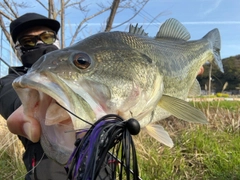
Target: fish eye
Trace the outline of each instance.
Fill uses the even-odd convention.
[[[87,54],[83,53],[79,53],[75,55],[74,54],[73,62],[75,66],[81,69],[87,69],[91,64],[91,59]]]

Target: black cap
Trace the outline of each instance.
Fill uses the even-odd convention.
[[[51,19],[36,13],[27,13],[12,21],[10,24],[10,32],[14,43],[16,43],[18,35],[23,31],[31,27],[38,26],[43,26],[47,27],[51,29],[57,33],[60,27],[60,23],[57,21],[53,19]]]

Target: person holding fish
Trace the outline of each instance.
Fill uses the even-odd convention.
[[[61,24],[57,21],[35,13],[28,13],[21,16],[10,23],[10,32],[14,43],[16,43],[16,50],[20,53],[23,66],[19,67],[13,67],[9,69],[9,73],[7,76],[0,78],[0,114],[6,119],[17,109],[21,109],[21,102],[12,86],[13,80],[19,76],[25,74],[30,67],[43,55],[53,51],[59,49],[57,34]],[[15,118],[17,120],[7,122],[10,130],[11,131],[19,135],[19,138],[24,146],[25,150],[23,157],[24,163],[28,172],[25,177],[26,180],[36,179],[41,180],[51,179],[56,180],[64,180],[68,178],[64,167],[60,165],[53,160],[48,158],[45,154],[42,148],[38,138],[31,138],[31,133],[40,133],[40,126],[37,124],[31,124],[32,122],[25,120],[19,121]]]
[[[38,142],[41,135],[42,147],[48,149],[44,152],[60,163],[64,164],[74,144],[73,140],[76,134],[70,133],[61,133],[86,128],[86,125],[69,116],[60,105],[64,105],[75,114],[81,113],[81,118],[86,119],[92,123],[105,114],[120,114],[126,119],[132,117],[140,121],[141,127],[146,129],[148,133],[159,141],[171,147],[173,143],[167,132],[159,125],[151,124],[171,115],[190,122],[208,123],[205,115],[200,111],[190,106],[184,99],[190,94],[197,94],[201,91],[195,75],[203,72],[202,65],[208,60],[215,62],[223,72],[222,63],[220,57],[220,35],[217,29],[211,31],[198,41],[188,41],[191,35],[182,24],[174,19],[169,19],[161,26],[156,38],[150,38],[133,31],[133,33],[119,32],[100,33],[92,36],[68,48],[46,54],[40,61],[36,62],[27,74],[19,78],[12,72],[7,76],[1,79],[0,100],[0,112],[7,121],[9,130],[14,133],[30,139],[21,138],[26,148],[25,161],[28,170],[33,174],[33,167],[43,158],[35,170],[40,169],[39,178],[46,175],[46,179],[62,179],[64,172],[62,167],[55,164],[45,156],[42,149],[42,156],[36,157],[36,151],[42,148]],[[26,74],[26,68],[30,67],[40,56],[56,49],[56,34],[61,26],[56,21],[34,14],[27,14],[11,22],[10,29],[13,40],[22,54],[21,59],[24,67],[17,69],[20,75]],[[15,78],[13,85],[22,101],[23,107],[11,85]],[[41,173],[41,165],[46,162],[44,173]],[[45,119],[44,124],[40,119]],[[102,52],[110,53],[106,55]],[[80,81],[81,86],[77,85]]]

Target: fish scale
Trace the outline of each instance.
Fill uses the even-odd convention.
[[[145,54],[153,60],[159,68],[160,73],[164,76],[164,92],[170,95],[174,95],[178,98],[181,93],[177,93],[178,90],[187,91],[184,89],[189,89],[190,84],[189,81],[194,76],[196,77],[199,67],[207,61],[213,59],[213,52],[209,48],[209,42],[204,39],[197,41],[188,41],[180,40],[180,42],[175,40],[176,39],[171,40],[159,39],[155,39],[146,37],[142,37],[131,35],[130,39],[128,34],[119,32],[114,32],[111,34],[111,38],[120,39],[125,43],[131,47]],[[184,78],[184,83],[181,83],[182,87],[176,88],[173,84],[177,83]],[[103,36],[108,36],[108,34],[103,34]],[[181,98],[186,98],[186,94]],[[169,49],[173,49],[173,51],[169,51]],[[125,35],[129,38],[124,38]],[[187,77],[183,77],[184,75],[189,76]],[[119,41],[117,45],[121,44]],[[133,43],[137,41],[139,43]],[[190,73],[194,71],[194,74]],[[206,57],[199,57],[204,56]]]

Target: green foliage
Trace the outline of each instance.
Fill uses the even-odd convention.
[[[215,98],[217,96],[215,95],[207,95],[203,96],[200,96],[200,98]]]
[[[2,180],[6,179],[10,180],[21,179],[19,180],[24,179],[23,174],[25,174],[26,170],[25,169],[25,165],[24,167],[23,162],[20,162],[13,157],[12,155],[7,152],[0,152],[1,156],[0,161],[0,170],[1,168],[0,175],[0,179]]]
[[[223,86],[225,82],[228,82],[228,86],[227,86],[226,90],[236,90],[236,87],[239,87],[240,81],[240,55],[236,56],[223,59],[223,61],[224,73],[221,73],[215,65],[213,66],[212,71],[212,77],[214,81],[212,81],[212,87],[217,91],[222,91]],[[209,77],[209,64],[205,65],[204,66],[204,73],[201,75],[197,77],[202,89],[205,89],[205,85],[209,86],[208,85]]]
[[[229,97],[229,94],[223,93],[217,93],[216,96],[219,97]]]
[[[236,111],[240,109],[240,101],[221,101],[215,100],[217,101],[206,102],[208,101],[198,102],[190,102],[190,104],[191,104],[197,108],[200,109],[207,109],[208,107],[211,109],[209,110],[218,108],[219,109],[223,109],[231,111]]]

